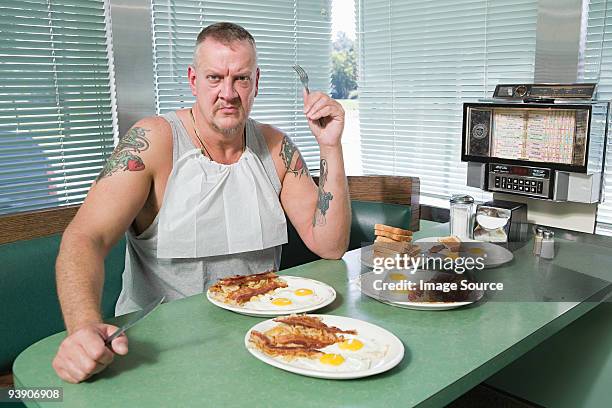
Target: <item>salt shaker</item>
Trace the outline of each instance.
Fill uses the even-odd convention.
[[[554,247],[555,243],[554,238],[554,232],[546,230],[547,231],[543,231],[543,237],[541,242],[541,246],[540,257],[544,259],[553,259],[555,255]]]
[[[466,195],[453,195],[450,200],[450,234],[456,236],[460,239],[465,240],[472,238],[473,231],[472,226],[474,201],[473,197]]]
[[[544,229],[540,227],[537,227],[535,231],[534,241],[533,250],[533,254],[539,256],[541,252],[541,248],[543,236]]]

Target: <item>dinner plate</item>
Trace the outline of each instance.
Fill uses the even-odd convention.
[[[453,302],[412,302],[406,300],[408,295],[407,290],[376,290],[374,282],[377,278],[385,282],[405,280],[417,280],[421,279],[426,280],[433,278],[437,273],[447,273],[428,270],[420,270],[413,275],[407,272],[403,273],[406,278],[400,278],[398,273],[377,274],[373,272],[363,273],[355,282],[359,287],[362,293],[369,297],[386,304],[397,307],[415,310],[440,311],[455,309],[478,302],[484,295],[484,291],[474,291],[473,299],[469,301]]]
[[[322,282],[316,280],[300,277],[279,275],[279,277],[287,282],[288,287],[284,288],[279,288],[254,300],[247,302],[240,306],[227,304],[213,298],[209,289],[206,295],[208,300],[215,305],[221,308],[245,315],[261,317],[270,317],[290,314],[295,313],[303,313],[319,309],[332,303],[336,297],[336,291],[330,286]],[[274,305],[271,301],[279,298],[289,299],[291,303],[284,306]],[[298,289],[307,289],[313,292],[311,295],[301,296],[297,296],[294,292]]]
[[[252,330],[263,332],[279,324],[271,319],[258,323],[247,332],[244,340],[246,349],[258,359],[277,368],[305,376],[328,379],[350,379],[366,377],[381,373],[391,369],[402,361],[404,354],[404,347],[402,343],[395,335],[379,326],[357,319],[332,315],[310,315],[320,317],[325,324],[346,330],[353,329],[357,331],[357,335],[342,334],[347,339],[357,338],[365,345],[358,351],[342,350],[336,344],[319,349],[325,353],[341,354],[345,360],[340,366],[334,366],[320,363],[318,358],[312,359],[300,357],[288,362],[280,357],[271,357],[259,350],[249,342],[250,334]]]
[[[512,252],[501,246],[488,242],[484,242],[473,240],[462,240],[459,256],[465,258],[472,258],[483,257],[484,268],[493,268],[511,262],[514,256]],[[429,237],[417,240],[413,243],[421,247],[423,253],[426,253],[433,246],[442,244],[437,240],[441,237]],[[428,254],[428,257],[447,257],[450,251],[446,248],[435,254]]]

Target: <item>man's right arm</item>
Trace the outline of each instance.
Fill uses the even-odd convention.
[[[68,334],[67,338],[61,344],[53,364],[58,375],[68,382],[79,382],[100,371],[113,360],[113,352],[104,346],[104,340],[115,330],[114,326],[102,324],[100,304],[104,280],[104,257],[124,233],[142,209],[150,195],[155,175],[164,164],[164,155],[171,154],[172,149],[169,126],[162,118],[149,118],[138,122],[122,137],[73,220],[64,232],[56,265],[56,275],[58,294]],[[127,339],[123,335],[115,340],[111,346],[117,354],[127,353]]]

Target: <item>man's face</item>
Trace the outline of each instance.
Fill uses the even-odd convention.
[[[258,90],[259,70],[256,63],[256,55],[253,46],[247,41],[236,41],[226,45],[208,37],[200,46],[196,54],[195,67],[190,67],[188,73],[192,94],[196,96],[200,112],[208,126],[225,135],[230,136],[242,130],[251,110],[253,102]]]

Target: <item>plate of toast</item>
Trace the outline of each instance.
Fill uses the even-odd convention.
[[[390,258],[395,259],[398,254],[402,258],[406,255],[407,259],[418,256],[422,250],[417,246],[412,243],[412,231],[382,224],[375,224],[374,228],[375,238],[373,245],[368,246],[361,248],[361,263],[365,266],[370,268],[374,267],[374,258]],[[408,266],[402,264],[397,267],[403,267]]]
[[[290,315],[264,321],[253,326],[246,334],[244,341],[246,348],[253,356],[267,364],[284,370],[306,376],[329,379],[347,379],[360,378],[378,374],[391,369],[402,361],[404,354],[404,347],[401,341],[392,333],[376,325],[357,319],[331,315]]]
[[[237,275],[221,279],[209,288],[206,295],[208,300],[218,307],[238,313],[258,317],[269,317],[300,313],[316,310],[328,305],[336,299],[336,292],[331,286],[316,280],[293,276],[279,276],[274,270],[251,275]]]

